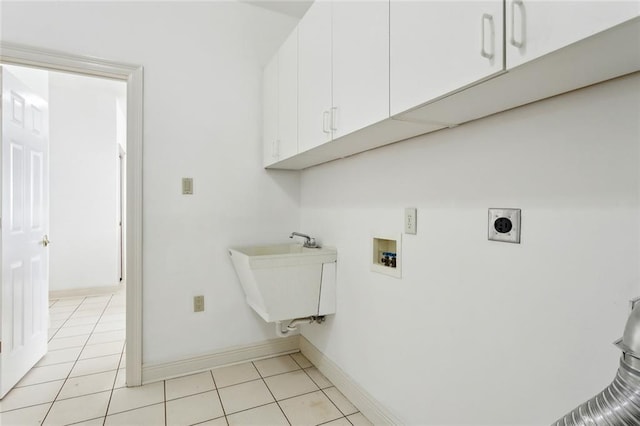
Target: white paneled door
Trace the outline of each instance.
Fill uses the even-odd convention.
[[[2,97],[2,177],[1,256],[2,286],[0,293],[0,398],[4,397],[13,386],[34,366],[47,351],[48,273],[48,218],[49,214],[48,181],[48,104],[33,93],[6,69],[2,69],[1,89]]]

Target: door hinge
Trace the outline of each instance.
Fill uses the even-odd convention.
[[[2,343],[0,340],[0,353],[2,353]]]

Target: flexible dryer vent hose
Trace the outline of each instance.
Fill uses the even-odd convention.
[[[636,303],[630,315],[626,325],[623,337],[615,343],[623,352],[617,374],[613,382],[601,392],[588,401],[582,404],[553,424],[557,426],[640,426],[640,303]]]

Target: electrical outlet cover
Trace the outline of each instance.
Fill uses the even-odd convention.
[[[521,217],[521,209],[501,208],[490,208],[488,215],[488,239],[494,241],[506,242],[520,244]]]
[[[417,234],[417,208],[405,208],[405,234]]]

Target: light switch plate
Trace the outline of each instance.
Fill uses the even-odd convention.
[[[417,208],[405,208],[405,228],[404,232],[407,234],[417,234]]]
[[[202,295],[198,296],[194,296],[194,312],[200,312],[204,311],[204,296]]]
[[[182,194],[185,195],[193,195],[193,178],[182,178]]]
[[[490,208],[488,215],[488,239],[494,241],[506,242],[520,244],[521,219],[521,209],[503,208]]]

